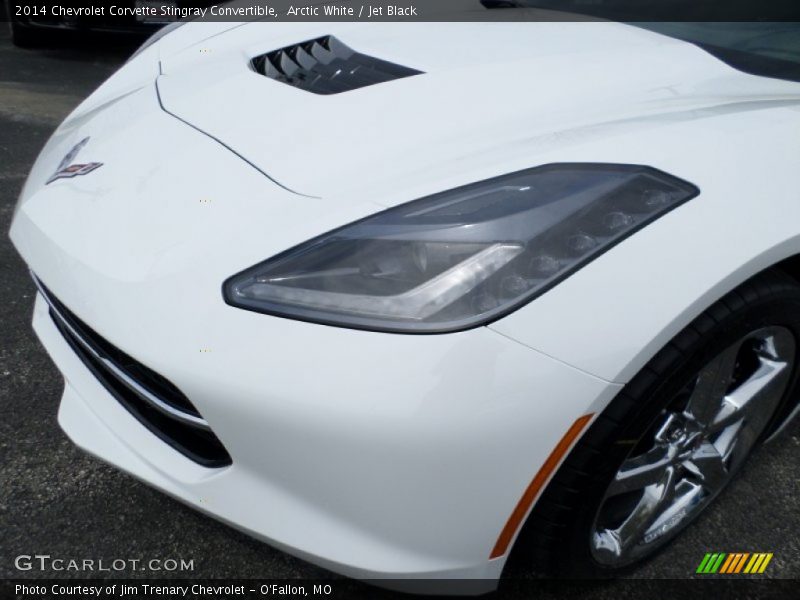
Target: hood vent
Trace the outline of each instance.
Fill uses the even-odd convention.
[[[376,84],[419,74],[423,72],[356,52],[333,36],[325,36],[309,41],[276,50],[254,58],[252,62],[254,68],[257,72],[270,78],[309,92],[325,95],[340,93]]]

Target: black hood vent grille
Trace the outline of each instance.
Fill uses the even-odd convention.
[[[259,73],[273,79],[312,93],[326,95],[339,93],[393,80],[420,74],[420,71],[392,63],[356,52],[333,36],[326,36],[277,50],[254,58],[252,62],[254,69]]]

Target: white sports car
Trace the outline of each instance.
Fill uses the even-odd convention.
[[[617,572],[656,552],[697,517],[726,486],[756,445],[777,433],[797,411],[795,385],[800,323],[800,85],[797,26],[768,24],[660,24],[648,29],[610,22],[528,22],[498,10],[506,23],[193,23],[171,29],[149,43],[70,115],[43,149],[22,192],[10,234],[39,286],[32,324],[66,380],[58,421],[76,445],[176,498],[279,548],[340,573],[360,578],[475,579],[494,587],[510,554],[583,575]]]

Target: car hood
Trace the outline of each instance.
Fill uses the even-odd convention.
[[[320,197],[369,192],[378,203],[384,203],[387,191],[423,182],[459,183],[457,174],[465,174],[464,183],[477,173],[509,170],[508,165],[539,165],[543,154],[560,145],[580,146],[588,128],[667,124],[680,115],[702,116],[702,109],[795,96],[798,85],[739,73],[696,46],[631,26],[606,22],[472,23],[321,23],[275,24],[258,22],[243,25],[161,57],[161,72],[157,84],[163,109],[222,142],[282,186],[301,194]],[[331,95],[318,95],[269,78],[254,71],[250,61],[263,53],[331,34],[358,52],[414,69],[422,74]]]

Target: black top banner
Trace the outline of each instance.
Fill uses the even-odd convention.
[[[469,22],[609,20],[631,22],[800,22],[800,0],[479,0],[341,0],[337,1],[309,0],[304,2],[240,0],[225,2],[170,0],[46,1],[7,0],[3,19],[55,24],[61,23],[74,24],[84,21],[157,23],[165,23],[189,19],[199,19],[207,21],[245,21],[254,20],[277,21],[430,22],[465,21]]]

